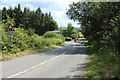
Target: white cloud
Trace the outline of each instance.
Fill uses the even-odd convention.
[[[29,8],[30,10],[34,10],[38,9],[31,4],[29,3],[25,3],[27,4],[21,4],[21,8],[23,11],[25,7]],[[7,6],[4,6],[8,8],[10,7],[15,8],[13,7],[18,6],[18,3],[12,2],[6,4],[9,4],[9,7]]]
[[[29,10],[34,10],[38,9],[31,4],[29,2],[28,4],[22,5],[22,8],[26,7],[31,9]]]
[[[44,7],[43,5],[41,9],[43,13],[50,12],[51,12],[52,17],[53,15],[53,20],[54,18],[56,22],[57,20],[58,25],[61,26],[67,26],[68,23],[72,23],[72,25],[77,27],[78,26],[80,25],[77,25],[77,23],[69,19],[68,18],[66,14],[66,9],[70,8],[69,7],[69,4],[73,2],[77,2],[80,0],[3,0],[3,2],[9,2],[12,8],[13,7],[17,5],[17,2],[26,2],[28,3],[21,4],[21,7],[23,11],[24,7],[27,7],[31,9],[29,10],[36,10],[39,6],[40,8],[40,5],[36,7],[31,3],[28,2],[42,2],[40,4],[43,2],[52,2],[51,6],[49,3],[49,7],[45,7],[47,6]]]
[[[65,2],[65,3],[69,2],[73,2],[78,1],[83,2],[87,1],[88,2],[119,2],[120,0],[112,0],[114,1],[110,0],[2,0],[0,1],[7,2]]]
[[[14,8],[14,7],[18,5],[18,4],[14,2],[13,4],[13,2],[9,2],[10,7]]]
[[[5,7],[8,9],[9,7],[5,5],[0,5],[0,9],[4,9],[2,8]]]
[[[70,2],[77,1],[75,0],[1,0],[4,2],[67,2],[65,3]],[[80,1],[80,0],[76,0],[78,1]]]
[[[75,27],[79,27],[79,25],[77,25],[77,22],[72,21],[72,20],[68,19],[68,18],[66,14],[67,11],[66,10],[67,8],[69,8],[69,5],[73,0],[69,0],[69,1],[68,0],[64,1],[62,0],[62,1],[58,1],[58,2],[56,1],[56,2],[54,2],[54,4],[51,5],[50,6],[49,8],[42,8],[42,10],[45,13],[45,12],[51,12],[52,15],[56,22],[56,20],[59,26],[67,26],[68,23],[72,23],[73,26],[75,26]],[[75,1],[75,0],[74,1]],[[77,0],[76,1],[77,1]]]

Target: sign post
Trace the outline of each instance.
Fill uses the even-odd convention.
[[[10,39],[12,39],[12,33],[13,35],[15,31],[13,26],[10,24],[9,23],[7,30],[6,28],[7,34],[11,35],[10,36]]]

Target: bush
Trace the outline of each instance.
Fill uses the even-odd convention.
[[[32,39],[31,46],[32,44],[35,49],[37,49],[35,48],[39,49],[44,47],[45,45],[45,43],[42,37],[36,34],[35,34],[31,37]]]
[[[96,78],[116,78],[120,79],[120,74],[119,76],[120,72],[120,63],[119,54],[116,54],[116,51],[113,50],[106,46],[96,44],[91,47],[89,48],[88,49],[90,56],[90,61],[87,66],[87,72],[85,76],[85,77],[90,79],[91,80],[95,79]]]
[[[6,34],[7,33],[3,30],[2,38],[2,42],[1,43],[3,47],[2,48],[2,53],[5,54],[12,54],[23,51],[29,49],[38,49],[39,47],[39,49],[45,46],[43,40],[41,39],[43,38],[36,34],[32,34],[34,35],[27,33],[29,32],[21,28],[15,28],[15,34],[12,35],[12,39],[10,39],[10,35]]]
[[[12,39],[10,39],[10,35],[7,34],[6,31],[5,31],[8,26],[9,23],[13,25],[14,25],[14,19],[10,19],[8,16],[7,22],[5,25],[4,22],[1,27],[2,27],[1,31],[2,29],[2,36],[1,34],[2,38],[2,41],[0,43],[2,46],[2,51],[3,55],[5,55],[14,54],[25,50],[36,49],[40,49],[45,47],[46,46],[57,45],[61,45],[65,41],[63,36],[50,31],[46,32],[43,36],[43,37],[38,35],[33,32],[36,30],[29,28],[31,29],[26,30],[22,28],[15,28],[15,34],[12,34]]]
[[[56,32],[49,31],[47,32],[46,32],[43,36],[46,46],[56,45],[60,45],[60,44],[64,43],[65,39],[63,36],[63,35],[55,33]]]
[[[66,36],[65,41],[71,41],[73,39],[71,37],[67,37]]]
[[[45,42],[46,46],[59,45],[60,45],[64,42],[60,39],[56,38],[47,38],[49,39],[45,39]]]
[[[59,35],[56,33],[51,31],[47,31],[43,36],[43,37],[47,38],[51,38],[56,37]]]
[[[71,38],[74,39],[78,37],[77,34],[71,34]]]
[[[52,33],[52,34],[51,38],[49,34],[49,37],[48,38],[40,36],[34,33],[30,34],[28,31],[21,28],[15,28],[15,34],[12,35],[12,40],[10,39],[10,35],[6,34],[6,33],[3,29],[2,36],[2,40],[1,44],[3,45],[2,48],[2,53],[7,55],[10,54],[14,54],[25,50],[32,49],[40,49],[45,47],[45,46],[60,45],[65,41],[63,36],[58,34],[54,33],[50,32],[50,34]],[[33,32],[32,29],[31,32]],[[48,35],[49,33],[49,32],[47,33]]]

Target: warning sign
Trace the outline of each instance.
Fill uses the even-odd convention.
[[[12,25],[10,24],[9,23],[7,30],[5,31],[15,31]]]
[[[13,26],[10,24],[9,23],[7,30],[6,29],[7,33],[8,34],[14,34],[15,31]]]

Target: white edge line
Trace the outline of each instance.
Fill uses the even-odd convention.
[[[20,75],[31,70],[36,68],[52,60],[56,59],[56,58],[61,56],[67,52],[64,52],[64,53],[58,56],[56,56],[52,58],[41,63],[37,65],[27,69],[18,73],[8,77],[6,78],[12,78],[16,76]]]

